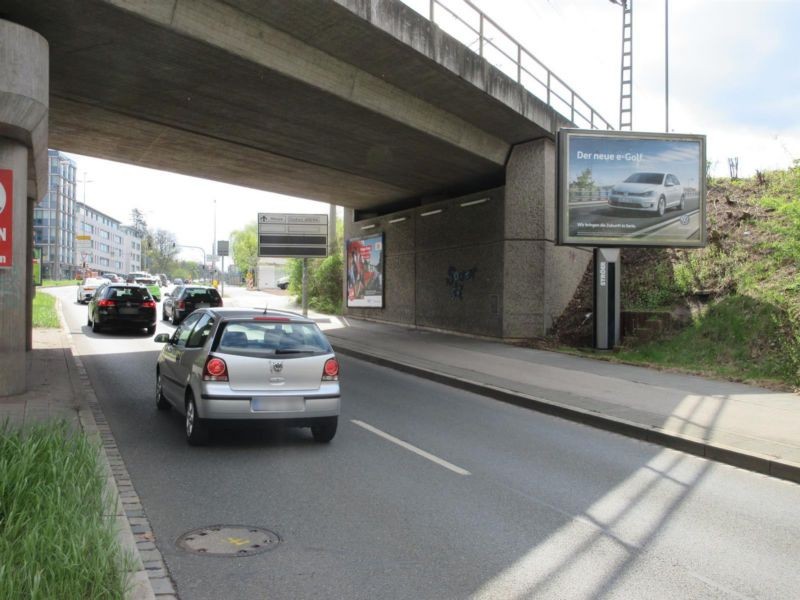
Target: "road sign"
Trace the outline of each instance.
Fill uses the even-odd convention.
[[[226,240],[217,240],[217,256],[229,256],[229,242]]]
[[[273,213],[258,213],[259,257],[319,258],[327,256],[328,248],[328,214],[295,214]]]

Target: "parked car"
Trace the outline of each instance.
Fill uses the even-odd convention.
[[[173,282],[173,283],[175,286],[179,286],[184,285],[184,283],[183,279],[179,278],[175,278]]]
[[[77,291],[77,303],[85,303],[89,301],[95,293],[96,290],[103,285],[110,283],[109,279],[97,277],[87,277],[89,278],[84,278],[78,286]]]
[[[89,302],[87,323],[95,333],[103,329],[120,329],[124,328],[133,329],[146,329],[149,335],[155,332],[157,319],[156,312],[156,304],[146,287],[136,284],[120,284],[110,283],[98,289]]]
[[[290,282],[290,278],[289,276],[286,276],[279,278],[276,283],[277,287],[282,290],[286,290],[288,287]]]
[[[223,307],[223,300],[216,288],[209,286],[187,285],[175,287],[172,292],[166,294],[162,307],[162,320],[169,320],[175,325],[179,324],[182,320],[196,309],[211,307]]]
[[[339,364],[326,337],[313,321],[293,313],[250,309],[226,308],[208,308],[195,311],[171,334],[161,333],[153,339],[164,344],[156,363],[156,405],[161,411],[173,407],[185,415],[185,434],[189,444],[195,445],[207,443],[210,422],[217,420],[279,421],[289,426],[310,427],[314,440],[323,443],[330,442],[336,433],[340,408]]]
[[[137,283],[145,285],[157,303],[161,301],[161,291],[158,278],[146,272],[134,272],[128,274],[126,278],[126,283]]]
[[[675,175],[668,173],[638,172],[632,174],[622,182],[613,186],[609,196],[608,204],[612,207],[629,210],[653,212],[659,216],[663,216],[668,208],[677,207],[682,211],[685,206],[685,194],[682,185]]]

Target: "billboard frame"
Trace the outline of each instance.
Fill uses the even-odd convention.
[[[347,308],[370,309],[381,309],[385,308],[385,236],[385,232],[381,231],[370,234],[347,239],[345,246],[345,303]],[[351,260],[350,245],[354,242],[359,242],[367,240],[375,240],[376,238],[380,240],[381,248],[380,271],[380,296],[374,295],[371,298],[379,298],[379,304],[374,304],[370,305],[366,304],[351,304],[350,289],[351,291]]]
[[[556,192],[557,234],[557,244],[565,246],[596,247],[696,248],[704,247],[707,243],[706,186],[706,139],[705,135],[646,132],[610,131],[572,129],[560,129],[557,138],[557,188]],[[697,169],[697,188],[699,221],[698,225],[699,233],[698,238],[684,240],[673,239],[661,241],[657,238],[621,236],[587,236],[570,235],[569,173],[570,161],[570,145],[573,139],[578,137],[602,139],[602,138],[628,140],[633,144],[637,142],[688,142],[700,145]],[[666,214],[661,218],[666,220],[664,228],[672,218]]]

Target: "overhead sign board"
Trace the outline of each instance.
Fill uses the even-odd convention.
[[[651,247],[702,247],[706,244],[705,136],[695,135],[597,131],[593,130],[560,130],[559,135],[558,218],[558,240],[560,244],[602,247],[634,246]]]
[[[0,268],[8,268],[12,267],[13,261],[13,242],[12,238],[13,220],[13,171],[8,169],[0,169]]]
[[[273,213],[258,213],[258,257],[320,258],[327,256],[328,244],[328,214],[295,214]]]

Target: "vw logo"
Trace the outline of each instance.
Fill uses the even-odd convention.
[[[680,220],[681,224],[686,225],[690,224],[689,223],[689,216],[687,215],[682,215]]]
[[[271,362],[271,371],[275,373],[279,373],[282,372],[283,368],[283,362],[281,361],[273,361],[275,362]]]

